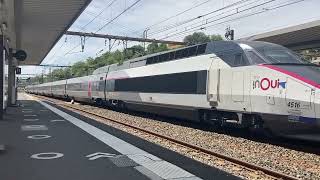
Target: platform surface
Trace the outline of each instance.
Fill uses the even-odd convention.
[[[9,107],[6,112],[3,120],[0,120],[0,144],[5,144],[5,150],[0,152],[0,179],[7,180],[58,180],[68,180],[75,179],[79,180],[122,179],[189,179],[239,179],[222,171],[195,161],[142,139],[100,123],[70,111],[60,108],[55,105],[48,102],[34,100],[27,95],[19,94],[19,107]]]

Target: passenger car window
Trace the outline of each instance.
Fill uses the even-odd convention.
[[[207,44],[201,44],[203,45],[199,45],[197,49],[197,55],[204,54],[206,49]]]
[[[196,55],[197,50],[197,46],[193,46],[195,47],[188,48],[188,55],[189,57],[192,56]]]
[[[183,57],[183,51],[181,50],[177,50],[179,51],[176,51],[175,55],[175,59],[179,59]]]
[[[170,52],[169,55],[169,60],[171,60],[175,59],[175,50],[174,52]]]

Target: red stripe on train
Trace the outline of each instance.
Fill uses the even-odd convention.
[[[317,88],[320,88],[320,84],[318,84],[318,83],[314,81],[301,76],[293,72],[283,69],[282,68],[271,65],[265,65],[261,64],[263,65],[258,65],[261,66],[266,67],[273,70],[280,72],[295,78],[308,84],[313,86]]]

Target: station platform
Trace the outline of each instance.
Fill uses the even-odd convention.
[[[0,123],[0,144],[5,144],[5,149],[0,151],[0,180],[24,180],[28,179],[33,180],[66,180],[75,179],[79,180],[126,179],[173,179],[178,180],[215,179],[238,179],[238,178],[215,168],[208,166],[196,161],[127,133],[111,127],[44,101],[35,100],[24,94],[19,94],[18,107],[9,107]]]

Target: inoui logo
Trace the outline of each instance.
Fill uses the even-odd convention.
[[[265,91],[271,89],[269,88],[273,89],[277,89],[281,87],[281,88],[285,89],[286,85],[286,84],[285,80],[284,82],[280,82],[280,80],[279,79],[273,80],[268,79],[270,78],[262,78],[261,80],[257,80],[253,81],[253,89],[259,88]]]

